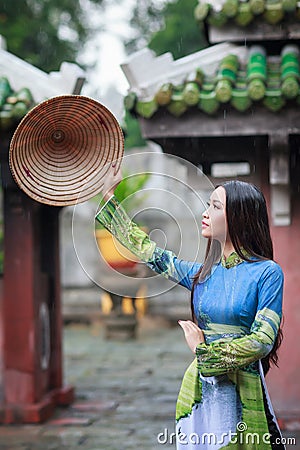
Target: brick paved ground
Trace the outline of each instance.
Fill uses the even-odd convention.
[[[168,328],[164,322],[144,320],[136,340],[119,342],[104,340],[102,324],[65,326],[64,333],[65,359],[65,376],[67,383],[76,385],[76,401],[70,408],[58,409],[54,417],[45,424],[32,426],[0,426],[0,450],[57,450],[66,449],[71,450],[79,448],[83,450],[116,450],[137,449],[141,450],[166,449],[174,449],[175,445],[158,443],[157,437],[161,432],[161,442],[174,431],[174,412],[176,398],[183,372],[191,359],[191,355],[183,339],[182,331],[177,327]],[[286,431],[284,437],[298,437],[299,445],[291,445],[286,448],[300,449],[300,432]],[[73,425],[63,424],[70,419],[74,421]]]

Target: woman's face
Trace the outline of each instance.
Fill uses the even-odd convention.
[[[224,243],[226,239],[227,232],[226,209],[226,190],[221,186],[216,189],[213,192],[208,203],[208,207],[202,214],[203,218],[202,223],[202,236],[206,238],[212,238]]]

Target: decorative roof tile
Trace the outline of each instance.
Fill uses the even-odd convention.
[[[10,129],[14,129],[18,123],[27,113],[35,104],[31,91],[25,87],[17,91],[13,90],[7,78],[3,76],[0,76],[0,129],[5,131]]]
[[[269,24],[274,25],[285,21],[290,22],[300,22],[300,3],[296,0],[213,0],[200,0],[194,11],[194,14],[197,21],[201,22],[205,21],[212,26],[221,27],[227,24],[234,24],[238,26],[245,27],[257,20],[264,21]]]
[[[20,119],[36,104],[46,99],[54,96],[68,94],[68,93],[79,94],[81,90],[84,79],[84,71],[75,64],[64,62],[61,65],[59,71],[48,74],[17,57],[6,50],[6,41],[0,34],[0,130],[6,130],[15,128]]]
[[[191,73],[186,73],[184,80],[178,83],[173,83],[166,79],[164,83],[157,84],[151,96],[143,97],[140,91],[131,90],[125,100],[125,107],[130,111],[145,118],[151,118],[157,110],[163,108],[173,115],[179,117],[189,109],[199,110],[207,114],[216,114],[222,104],[229,104],[238,111],[242,112],[246,111],[254,104],[261,104],[272,112],[280,111],[285,105],[292,104],[300,105],[300,72],[299,49],[297,45],[286,45],[279,56],[267,55],[265,49],[261,46],[253,46],[249,48],[247,58],[241,57],[237,54],[230,53],[222,57],[213,72],[208,73],[199,67]]]

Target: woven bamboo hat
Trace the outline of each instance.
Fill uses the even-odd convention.
[[[24,117],[18,126],[11,140],[9,155],[10,168],[15,181],[26,194],[35,200],[49,205],[58,206],[72,205],[86,200],[101,192],[106,174],[112,170],[116,173],[120,166],[124,148],[124,139],[122,131],[116,119],[110,111],[100,103],[90,98],[79,95],[63,95],[46,100],[35,107]]]

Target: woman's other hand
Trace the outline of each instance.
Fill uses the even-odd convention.
[[[194,354],[196,349],[196,348],[200,343],[204,343],[205,341],[203,331],[193,322],[189,320],[186,321],[180,320],[178,322],[184,332],[185,338],[189,347],[192,351]]]
[[[106,201],[110,199],[113,195],[116,188],[121,181],[122,179],[121,171],[120,167],[116,172],[116,163],[113,163],[111,166],[109,171],[105,177],[104,182],[103,188],[102,189],[103,199]]]

